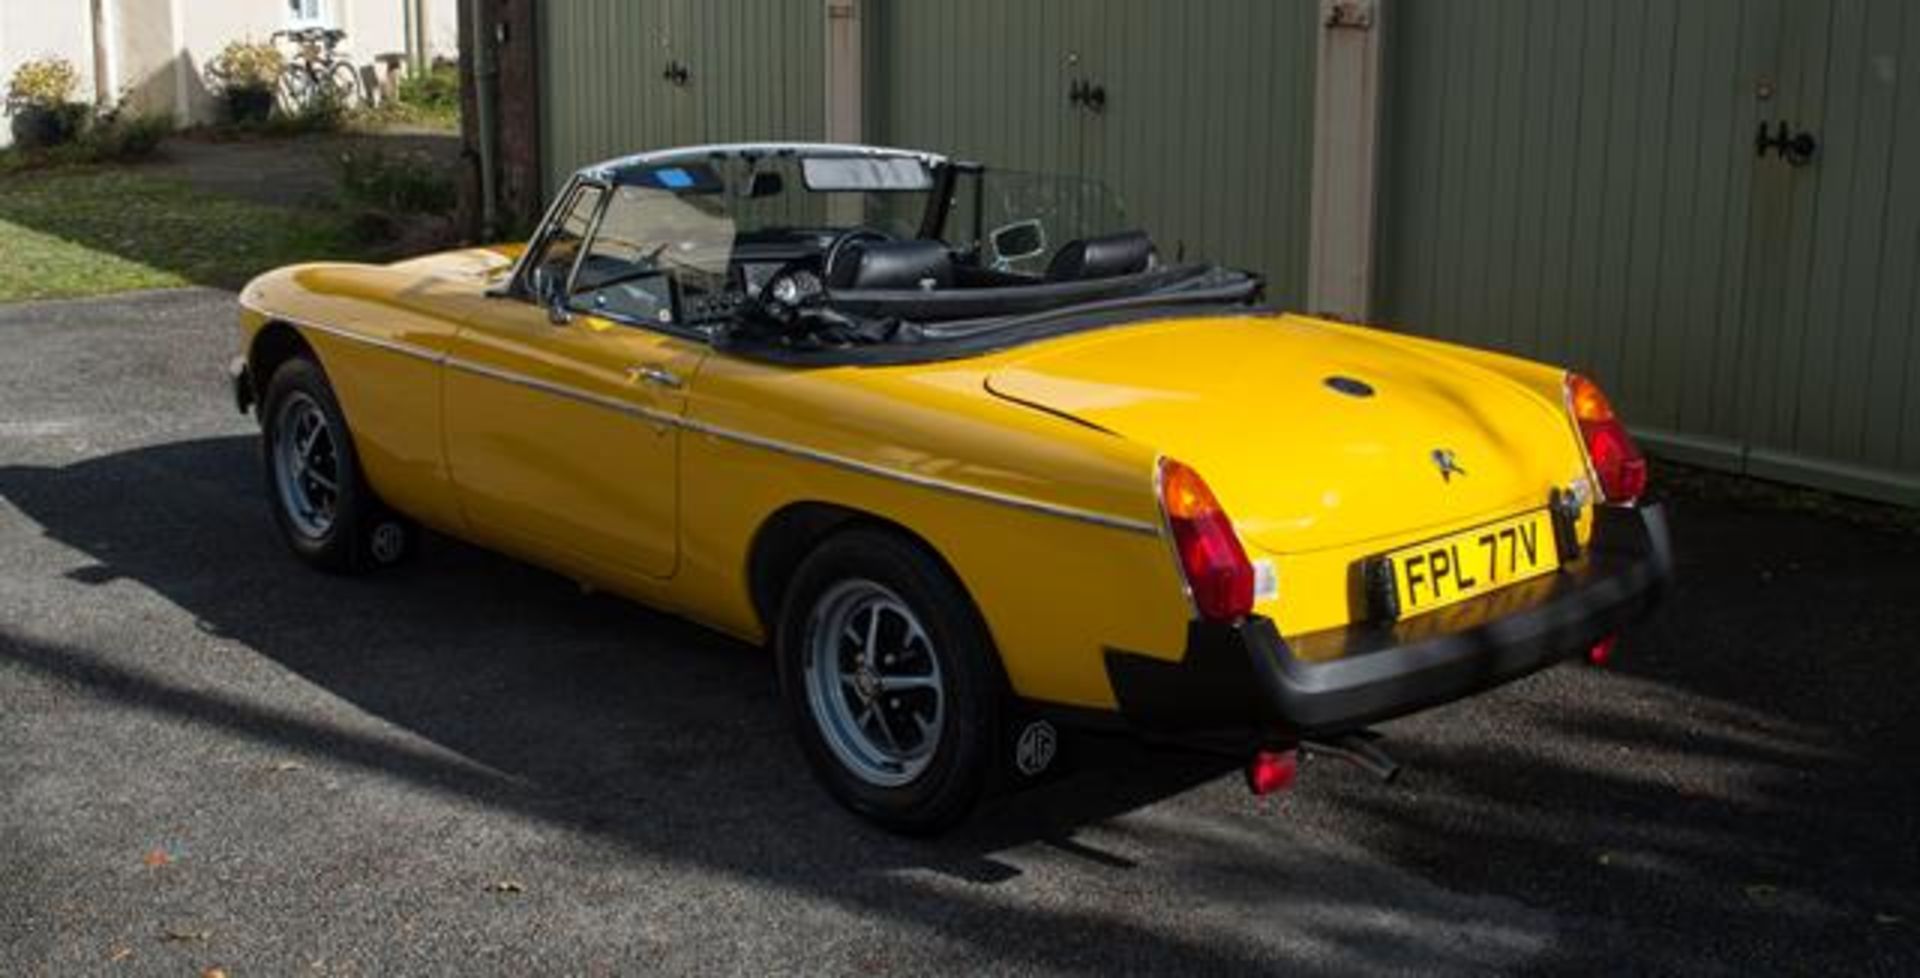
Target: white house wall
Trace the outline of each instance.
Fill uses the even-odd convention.
[[[139,110],[171,112],[181,122],[203,123],[217,120],[218,105],[205,80],[205,65],[229,42],[240,38],[261,41],[292,23],[287,0],[102,0],[104,20],[110,38],[105,76],[113,94]],[[97,66],[94,52],[92,0],[5,0],[0,3],[0,79],[8,78],[23,61],[53,55],[71,61],[82,75],[81,99],[95,101]],[[406,52],[406,0],[323,0],[327,22],[348,32],[342,49],[357,66],[369,67],[377,56]],[[458,48],[458,0],[422,0],[428,56],[454,58]],[[0,126],[0,146],[12,138],[5,126]]]

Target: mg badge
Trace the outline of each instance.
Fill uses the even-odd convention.
[[[1436,448],[1431,453],[1431,459],[1436,466],[1444,482],[1450,483],[1452,477],[1457,474],[1463,476],[1467,474],[1466,470],[1460,466],[1453,451],[1445,448]]]
[[[1017,741],[1015,755],[1016,767],[1023,776],[1032,777],[1039,775],[1051,765],[1057,752],[1058,733],[1051,724],[1043,719],[1028,724],[1022,731]]]

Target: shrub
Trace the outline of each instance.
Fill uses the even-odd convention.
[[[317,94],[290,112],[277,112],[263,125],[256,127],[259,132],[275,136],[293,136],[317,133],[328,133],[341,130],[348,116],[346,106],[337,98]]]
[[[59,108],[70,103],[79,85],[78,73],[71,63],[57,56],[23,62],[15,71],[9,81],[7,92],[7,107],[9,112],[18,112],[25,108]]]
[[[397,99],[403,104],[440,112],[457,111],[460,97],[460,82],[457,66],[448,62],[437,62],[428,71],[417,74],[410,73],[402,77],[397,87]]]
[[[370,152],[342,154],[339,166],[341,194],[349,204],[389,215],[406,213],[444,215],[452,211],[458,192],[451,176],[427,154],[417,153],[391,155],[376,149]]]
[[[90,114],[89,106],[71,100],[79,85],[78,73],[70,62],[56,56],[23,62],[9,79],[6,97],[6,112],[12,116],[11,129],[15,142],[25,148],[51,147],[69,143],[83,131]]]
[[[163,139],[173,131],[173,118],[166,114],[128,116],[116,109],[101,114],[89,124],[80,129],[77,137],[60,144],[18,144],[13,148],[0,151],[0,173],[27,170],[106,163],[132,163],[147,160],[156,155]]]
[[[228,43],[207,65],[206,74],[211,84],[223,91],[244,90],[258,91],[272,90],[279,80],[285,65],[284,55],[273,44],[239,40]]]
[[[130,117],[114,112],[100,117],[78,143],[90,162],[136,162],[151,158],[156,154],[163,139],[174,130],[174,119],[168,114],[139,115]]]

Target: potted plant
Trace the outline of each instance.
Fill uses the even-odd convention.
[[[11,127],[16,144],[28,148],[55,146],[72,140],[84,125],[88,115],[88,106],[71,100],[79,84],[78,74],[70,62],[56,56],[23,62],[10,78],[7,91],[6,110],[12,116]]]
[[[275,90],[284,66],[284,56],[272,44],[238,40],[228,43],[208,65],[206,74],[221,94],[229,121],[239,124],[264,122],[271,114],[275,98]]]

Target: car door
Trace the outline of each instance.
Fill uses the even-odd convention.
[[[610,188],[582,183],[571,191],[525,264],[527,287],[500,296],[464,324],[449,352],[444,386],[446,454],[464,517],[475,536],[564,567],[620,578],[666,578],[676,567],[678,499],[677,442],[687,389],[708,349],[704,340],[664,330],[671,323],[671,283],[661,276],[630,284],[613,302],[578,275],[597,245],[591,233],[599,227]],[[548,293],[562,309],[553,312],[535,292]]]

